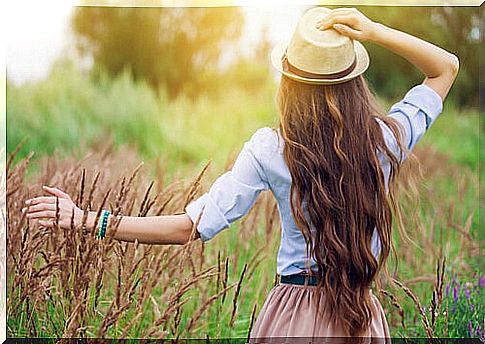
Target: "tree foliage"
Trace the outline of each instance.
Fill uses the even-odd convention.
[[[145,79],[156,88],[164,85],[171,96],[175,96],[185,89],[195,90],[201,76],[208,70],[215,69],[221,55],[224,45],[234,41],[240,36],[243,19],[240,9],[236,7],[204,8],[129,8],[99,7],[78,7],[73,16],[72,25],[81,52],[93,56],[95,63],[114,76],[128,68],[136,79]]]
[[[184,92],[192,97],[203,89],[204,93],[219,93],[234,84],[256,91],[268,78],[270,70],[269,56],[272,45],[268,37],[267,26],[260,34],[260,43],[255,46],[252,56],[238,55],[237,42],[241,34],[244,20],[242,10],[236,7],[180,8],[123,8],[81,7],[76,10],[73,20],[73,26],[81,51],[93,57],[96,64],[115,76],[127,67],[136,79],[145,79],[154,87],[164,86],[172,97]],[[484,16],[479,7],[369,6],[358,6],[360,10],[373,20],[424,39],[456,54],[460,60],[460,72],[448,98],[460,106],[478,106],[480,99],[485,99],[485,95],[479,92],[481,55],[485,46],[481,35]],[[371,56],[371,65],[366,74],[375,90],[383,97],[397,99],[412,85],[422,82],[422,74],[408,62],[402,58],[376,44],[364,42]],[[217,68],[225,46],[237,57],[231,66],[223,72]]]

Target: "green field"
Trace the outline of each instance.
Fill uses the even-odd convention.
[[[20,186],[10,197],[20,200],[39,191],[41,183],[54,184],[71,192],[76,192],[79,170],[69,171],[86,153],[94,151],[95,157],[82,165],[91,179],[96,171],[102,171],[98,192],[93,196],[96,204],[110,185],[119,188],[116,177],[129,172],[141,160],[145,162],[138,186],[130,196],[138,207],[150,180],[156,181],[151,195],[161,194],[155,205],[163,202],[172,182],[181,182],[175,188],[175,197],[163,213],[181,211],[185,194],[203,166],[211,159],[211,165],[198,190],[199,195],[208,188],[213,180],[228,168],[245,140],[259,127],[278,125],[274,103],[275,83],[270,79],[257,90],[229,89],[221,96],[204,95],[195,100],[181,97],[171,101],[161,92],[157,95],[146,84],[134,82],[127,73],[113,80],[106,78],[93,80],[68,64],[56,67],[49,79],[17,87],[9,85],[7,91],[7,151],[11,152],[24,140],[14,162],[21,162],[32,150],[35,154],[24,178],[19,163],[15,173],[20,179],[9,179]],[[474,109],[460,109],[445,103],[444,111],[414,152],[420,160],[423,178],[419,186],[419,207],[414,218],[405,219],[409,234],[417,245],[406,244],[396,235],[398,270],[396,277],[416,294],[430,319],[429,307],[435,281],[436,264],[440,256],[446,257],[443,303],[433,327],[433,336],[469,337],[469,321],[474,331],[478,325],[484,330],[483,290],[479,294],[478,280],[485,274],[479,248],[484,239],[479,224],[479,112]],[[229,260],[227,284],[237,283],[246,262],[249,270],[242,281],[235,317],[232,316],[234,289],[230,290],[224,304],[219,297],[206,306],[197,322],[187,329],[190,320],[208,298],[221,290],[220,281],[212,277],[187,291],[188,301],[165,321],[168,336],[195,337],[246,337],[254,305],[259,312],[274,279],[276,255],[280,234],[277,222],[270,224],[271,197],[266,193],[247,218],[239,221],[202,247],[200,242],[192,245],[197,272],[214,265],[221,269],[217,254]],[[29,274],[45,265],[38,250],[23,260],[19,253],[26,224],[20,217],[21,202],[9,202],[9,240],[13,254],[9,259],[8,336],[52,336],[64,334],[75,300],[67,301],[60,286],[75,285],[76,279],[60,282],[63,273],[55,269],[47,284],[53,286],[49,299],[41,288],[22,300],[18,287],[29,288]],[[127,327],[127,337],[141,338],[165,308],[164,295],[171,295],[195,272],[186,266],[173,274],[149,275],[155,282],[159,278],[149,297],[134,293],[141,300],[143,313],[137,317],[137,308],[129,306],[105,332],[107,337],[119,337]],[[403,322],[397,308],[383,295],[379,296],[386,311],[393,336],[427,336],[421,317],[414,303],[401,288],[387,284],[383,287],[395,297],[402,310]],[[99,305],[94,306],[95,281],[89,281],[89,310],[77,328],[86,328],[72,333],[94,336],[107,313],[116,285],[116,254],[109,252],[110,260],[100,262],[93,269],[105,266],[106,274]],[[142,276],[143,270],[152,267],[145,260],[136,271],[136,276]],[[186,261],[167,262],[169,270]],[[21,273],[26,261],[33,270]],[[460,287],[454,302],[453,288],[458,283]],[[154,252],[146,253],[149,258],[162,250],[158,246]],[[60,243],[61,237],[47,240],[53,244]],[[127,254],[122,260],[129,263],[133,257]],[[166,254],[176,252],[177,247],[169,247]],[[403,199],[409,211],[414,204]],[[123,269],[123,281],[131,279]],[[445,295],[446,284],[451,284],[450,291]],[[112,142],[115,147],[103,155]],[[387,106],[396,100],[384,100]]]

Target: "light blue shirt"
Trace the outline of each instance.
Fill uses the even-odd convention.
[[[209,240],[233,222],[248,213],[261,191],[270,190],[276,199],[281,223],[281,241],[277,257],[277,273],[281,275],[290,275],[304,271],[306,258],[304,237],[294,223],[290,207],[290,195],[291,177],[283,156],[283,140],[278,130],[266,127],[257,130],[242,148],[231,170],[225,173],[215,180],[209,191],[189,204],[185,210],[195,224],[202,210],[197,229],[203,242]],[[402,125],[404,144],[411,150],[442,111],[442,99],[435,91],[426,85],[420,84],[408,91],[404,98],[391,107],[388,115],[394,118]],[[379,121],[388,147],[402,160],[406,157],[400,152],[393,134],[383,122]],[[379,160],[383,169],[387,186],[390,169],[389,161],[381,153]],[[380,240],[375,230],[372,241],[372,252],[377,257],[380,251]],[[316,262],[311,258],[310,265],[312,269],[316,269]]]

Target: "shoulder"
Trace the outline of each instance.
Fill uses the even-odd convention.
[[[249,139],[244,142],[243,148],[235,162],[233,168],[233,173],[237,174],[239,179],[249,185],[255,184],[255,181],[261,181],[265,183],[265,187],[268,188],[268,184],[267,170],[270,165],[270,158],[275,155],[271,153],[275,150],[275,144],[277,139],[275,130],[269,127],[263,127],[256,130]]]

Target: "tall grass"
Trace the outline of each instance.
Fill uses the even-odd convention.
[[[97,210],[102,207],[110,208],[113,214],[152,215],[171,214],[183,211],[184,204],[200,193],[198,186],[202,174],[189,183],[174,182],[166,183],[164,175],[159,175],[152,182],[128,148],[115,154],[111,151],[96,153],[79,163],[73,158],[66,160],[47,158],[43,161],[41,174],[35,183],[27,184],[22,181],[30,160],[29,156],[11,168],[8,173],[8,252],[8,289],[10,297],[8,303],[8,336],[59,337],[123,337],[138,338],[191,337],[205,335],[210,337],[247,336],[253,307],[261,304],[274,278],[274,265],[260,263],[275,250],[278,236],[276,212],[270,212],[274,218],[264,223],[258,220],[266,210],[275,208],[274,200],[266,196],[260,199],[239,232],[232,233],[232,244],[206,245],[198,239],[185,245],[157,246],[123,243],[111,239],[117,228],[116,220],[110,227],[104,240],[95,239],[94,233],[84,233],[81,227],[64,230],[60,228],[48,229],[30,221],[19,211],[26,199],[35,195],[43,184],[54,184],[66,190],[83,209]],[[236,245],[237,236],[250,238],[250,245]],[[254,221],[262,225],[258,228],[250,223]]]
[[[8,332],[10,336],[74,336],[147,337],[245,337],[248,333],[254,308],[259,309],[274,281],[276,253],[280,238],[278,218],[274,201],[269,193],[264,193],[248,216],[220,234],[208,244],[197,240],[183,246],[162,247],[123,243],[108,239],[103,241],[95,240],[93,233],[83,234],[81,230],[50,230],[28,221],[20,211],[24,200],[38,194],[42,184],[56,185],[65,190],[85,209],[97,209],[102,206],[124,215],[148,215],[171,214],[183,211],[183,205],[209,187],[211,178],[192,174],[193,182],[183,180],[168,180],[162,169],[156,169],[158,175],[136,167],[138,162],[136,153],[125,147],[117,152],[110,150],[93,154],[81,161],[74,158],[45,157],[39,161],[40,173],[27,182],[24,175],[29,162],[28,158],[10,168],[8,175],[8,272]],[[425,205],[420,211],[416,226],[410,226],[408,230],[419,246],[399,244],[399,267],[396,284],[387,284],[382,300],[387,311],[392,331],[395,336],[442,336],[447,333],[460,333],[458,327],[468,326],[468,321],[473,321],[474,329],[483,317],[483,311],[452,322],[441,318],[450,315],[439,308],[438,320],[430,320],[436,306],[436,289],[443,296],[443,283],[451,283],[450,279],[476,278],[482,274],[476,228],[472,227],[474,212],[453,201],[443,202],[443,191],[430,185],[422,197]],[[455,170],[456,166],[448,165],[446,170],[457,179],[457,187],[467,192],[463,197],[476,198],[475,180],[471,173]],[[441,166],[434,163],[443,157],[429,148],[417,151],[427,176],[443,172]],[[447,257],[447,267],[436,270],[436,261],[443,256]]]

